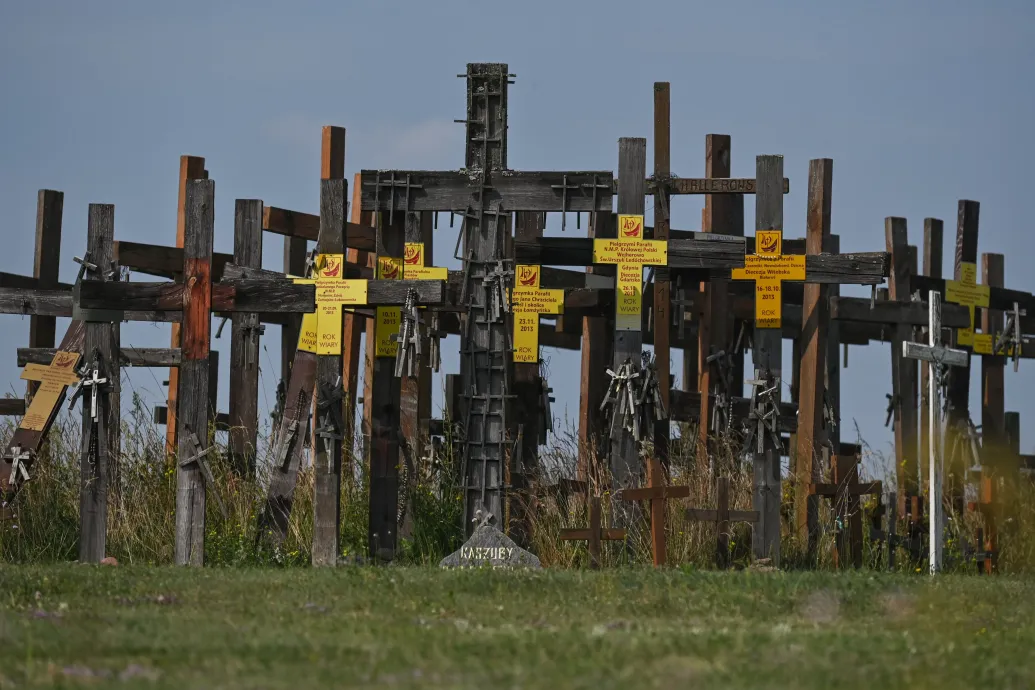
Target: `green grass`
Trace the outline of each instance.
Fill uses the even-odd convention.
[[[277,688],[340,687],[607,688],[611,687],[718,688],[874,688],[1029,687],[1035,680],[1035,581],[1015,578],[941,577],[871,574],[664,571],[616,569],[593,573],[571,569],[535,572],[453,571],[412,567],[313,569],[176,569],[170,568],[0,565],[0,688],[31,687]]]

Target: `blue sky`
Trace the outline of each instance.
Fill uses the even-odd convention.
[[[65,191],[62,279],[72,281],[85,240],[88,203],[115,203],[116,238],[172,245],[175,235],[177,162],[181,153],[204,156],[216,189],[216,250],[232,252],[233,199],[262,198],[267,204],[313,212],[317,211],[320,125],[346,126],[348,176],[362,168],[458,168],[463,162],[462,128],[451,121],[464,115],[463,72],[468,61],[505,61],[518,77],[510,92],[510,167],[517,169],[615,169],[619,136],[651,136],[653,81],[672,82],[672,170],[683,176],[703,175],[705,134],[732,134],[734,176],[752,176],[755,154],[782,154],[793,191],[785,199],[786,236],[803,237],[808,160],[834,158],[833,227],[846,251],[881,250],[885,215],[906,216],[913,244],[921,241],[924,216],[942,217],[947,227],[946,271],[950,270],[958,198],[981,201],[980,251],[1004,253],[1008,286],[1035,291],[1023,263],[1035,248],[1025,217],[1035,117],[1035,5],[1027,2],[656,2],[633,11],[629,2],[488,2],[382,3],[341,2],[37,2],[0,5],[0,205],[4,210],[0,271],[30,272],[37,189]],[[874,448],[888,451],[891,437],[884,425],[885,394],[890,392],[890,345],[853,348],[843,379],[844,439],[854,438],[853,420]],[[578,356],[546,350],[560,415],[577,416]],[[6,315],[0,335],[0,380],[21,391],[13,350],[27,342],[28,319]],[[1035,416],[1035,367],[1029,362],[1007,377],[1007,409]],[[268,410],[279,371],[279,334],[273,329],[265,343],[260,411]],[[164,347],[169,326],[136,324],[123,329],[124,344]],[[673,227],[698,230],[701,200],[683,198],[673,203]],[[165,371],[133,371],[130,388],[159,398]],[[447,266],[456,234],[442,221],[435,259]],[[280,267],[282,239],[268,235],[264,253],[267,267]],[[446,371],[457,370],[456,347],[444,347]],[[226,381],[229,343],[216,340]],[[550,234],[559,233],[559,218],[551,220]],[[1035,440],[1026,434],[1022,443],[1028,452]],[[976,376],[971,400],[980,401]]]

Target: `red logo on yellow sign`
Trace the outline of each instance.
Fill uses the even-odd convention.
[[[340,256],[330,255],[324,255],[323,260],[323,265],[320,271],[321,278],[340,278],[342,270],[342,261]]]
[[[756,254],[766,256],[782,256],[782,232],[778,230],[761,230],[756,232]]]
[[[405,249],[404,261],[406,265],[415,266],[423,266],[422,255],[423,244],[407,243]]]
[[[623,238],[637,239],[643,236],[643,215],[624,215],[619,215],[618,221],[619,229],[619,236]]]
[[[397,259],[393,261],[391,257],[379,257],[379,274],[382,279],[395,279],[399,278],[399,273],[400,267]]]
[[[521,266],[519,272],[519,283],[523,286],[536,286],[539,272],[537,266]]]

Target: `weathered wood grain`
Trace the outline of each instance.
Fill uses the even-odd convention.
[[[167,348],[121,348],[120,353],[119,365],[125,367],[174,367],[179,365],[181,360],[180,350]],[[17,365],[22,368],[27,364],[49,364],[58,348],[17,348]]]
[[[114,241],[115,261],[121,266],[136,272],[178,281],[182,276],[184,257],[182,248],[125,241]],[[213,253],[212,274],[214,282],[221,280],[225,266],[234,262],[234,255],[225,253]]]
[[[317,241],[319,226],[319,215],[266,206],[263,212],[263,229],[268,232],[302,240]],[[372,227],[354,222],[347,222],[346,229],[349,239],[349,248],[365,251],[373,251],[375,247],[375,235]]]
[[[671,318],[671,297],[670,274],[666,267],[657,267],[654,273],[652,318],[653,324],[656,368],[659,373],[658,386],[662,403],[667,410],[669,403],[671,380],[669,375],[671,358],[670,342]],[[669,177],[671,164],[670,87],[669,82],[654,82],[654,179],[665,179]],[[659,185],[654,192],[654,239],[668,242],[670,238],[670,195],[667,188]],[[670,421],[666,418],[655,422],[653,432],[654,451],[660,467],[667,467],[669,462]],[[652,502],[652,545],[654,553],[665,553],[664,504],[660,502]],[[657,477],[654,482],[660,483],[663,478]]]
[[[258,422],[259,355],[260,349],[259,314],[255,312],[235,312],[231,318],[230,378],[229,403],[230,424],[229,447],[231,467],[239,476],[253,476],[255,471],[255,457],[257,444]],[[263,204],[261,200],[239,200],[235,201],[234,247],[233,263],[243,267],[260,268],[262,260],[262,218]]]
[[[943,267],[944,229],[942,220],[933,218],[925,218],[924,224],[923,257],[922,276],[941,279]],[[920,465],[922,473],[925,459],[930,457],[929,410],[930,402],[928,394],[931,365],[925,361],[919,361],[919,391],[921,391],[919,410],[920,427],[918,436]],[[949,316],[947,307],[958,306],[949,304],[941,303],[941,317],[943,325],[948,325]],[[966,327],[970,320],[969,310],[963,309],[965,323],[960,327]],[[920,291],[920,295],[926,300],[930,291]],[[916,291],[911,284],[910,291]]]
[[[61,236],[63,209],[63,192],[50,190],[38,190],[33,278],[37,284],[30,287],[44,289],[65,289],[59,282]],[[51,316],[31,315],[30,319],[29,332],[29,347],[51,347],[55,346],[56,330],[56,318]],[[39,384],[34,381],[28,381],[26,400],[30,402]]]
[[[666,178],[662,178],[671,195],[726,194],[756,194],[758,189],[757,180],[753,178],[729,178],[723,179],[707,178],[683,178],[673,175]],[[654,194],[659,185],[658,177],[646,179],[646,189],[648,194]],[[789,179],[783,178],[783,193],[787,194],[790,190]],[[615,182],[616,190],[619,181],[617,178]]]
[[[610,307],[603,315],[583,317],[580,322],[571,317],[565,322],[580,325],[581,333],[576,335],[573,345],[577,347],[581,344],[581,371],[578,426],[579,440],[577,478],[584,481],[591,477],[597,477],[601,469],[599,459],[605,457],[607,448],[604,416],[599,409],[606,393],[609,379],[606,372],[613,360],[614,306]],[[609,211],[592,214],[587,233],[589,239],[598,238],[604,239],[616,237],[616,225],[613,214]],[[598,265],[586,267],[587,276],[591,275],[596,279],[608,279],[614,284],[615,266]],[[541,325],[539,338],[542,344],[547,346],[554,345],[552,338],[562,336],[556,332],[550,333]],[[543,277],[544,285],[550,285],[546,282],[548,272],[544,267]]]
[[[868,298],[839,297],[830,299],[830,318],[846,321],[886,324],[904,324],[912,326],[926,327],[928,323],[928,308],[926,302],[876,301],[872,303]],[[968,327],[970,320],[969,311],[965,306],[952,304],[942,304],[942,323],[944,327],[961,328]]]
[[[0,398],[0,416],[23,416],[27,407],[26,400],[19,398]],[[49,359],[47,363],[49,364]]]

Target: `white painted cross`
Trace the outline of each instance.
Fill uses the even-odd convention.
[[[966,351],[948,348],[941,341],[940,292],[930,291],[928,296],[929,310],[929,345],[911,342],[903,342],[903,355],[908,358],[926,361],[933,364],[933,370],[929,378],[929,435],[930,441],[929,526],[929,549],[930,571],[933,575],[941,569],[943,552],[942,537],[944,519],[942,501],[942,469],[939,457],[942,441],[939,420],[941,406],[939,398],[942,368],[946,366],[967,367],[969,359]]]

